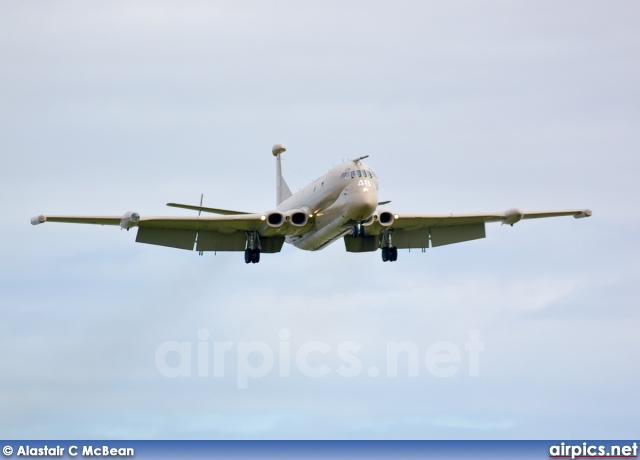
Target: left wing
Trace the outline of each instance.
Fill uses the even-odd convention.
[[[589,217],[593,213],[588,209],[579,209],[555,211],[524,211],[514,208],[504,212],[484,213],[436,214],[393,214],[387,211],[376,212],[370,221],[364,224],[366,231],[366,238],[354,238],[350,236],[345,236],[345,244],[348,252],[359,252],[374,251],[385,245],[392,245],[398,248],[418,248],[422,249],[478,239],[486,237],[485,222],[500,222],[511,225],[523,219],[529,219],[566,216],[577,218]],[[386,238],[392,238],[390,243]]]

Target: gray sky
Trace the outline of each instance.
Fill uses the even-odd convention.
[[[635,438],[638,432],[639,260],[637,207],[640,134],[638,2],[304,2],[59,2],[9,1],[0,3],[0,192],[2,207],[0,231],[0,432],[7,438],[361,438],[556,438]],[[273,143],[285,142],[284,173],[294,191],[344,159],[367,154],[381,181],[380,195],[395,212],[464,212],[591,207],[593,218],[521,222],[512,228],[488,224],[486,239],[420,252],[401,251],[397,264],[382,264],[379,254],[347,254],[341,241],[315,254],[290,248],[247,267],[240,253],[205,255],[134,243],[135,233],[104,227],[55,224],[31,227],[29,217],[39,214],[189,214],[163,205],[170,201],[196,203],[203,192],[205,205],[261,212],[272,208],[275,200]],[[158,350],[172,342],[185,342],[192,350],[191,377],[165,377],[156,364]],[[444,342],[461,352],[455,376],[441,377],[428,370],[428,352]],[[408,342],[419,352],[418,376],[408,376],[409,358],[401,356],[396,377],[387,376],[387,343]],[[240,373],[261,367],[261,351],[245,357],[239,351],[253,341],[275,353],[273,369],[239,389]],[[330,348],[325,355],[317,345],[307,357],[310,367],[328,366],[329,375],[312,378],[298,367],[295,354],[315,341]],[[354,378],[339,375],[343,345],[360,347],[354,356],[363,368]],[[479,355],[479,377],[469,376],[470,356],[464,346],[476,330],[485,348]],[[213,376],[215,341],[232,343],[222,376]],[[179,353],[166,354],[165,365],[179,367]],[[208,376],[198,376],[199,358],[208,365]],[[280,359],[282,346],[290,347],[289,359]],[[282,375],[281,362],[289,361],[289,376]]]

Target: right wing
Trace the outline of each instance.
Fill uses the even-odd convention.
[[[244,251],[247,243],[247,235],[254,232],[259,236],[260,248],[265,253],[280,252],[286,235],[300,233],[300,228],[295,228],[284,222],[277,226],[270,224],[269,214],[237,214],[221,216],[211,216],[175,217],[171,216],[143,217],[136,213],[129,212],[121,216],[36,216],[30,220],[33,225],[49,222],[77,223],[119,226],[128,230],[134,227],[139,227],[135,242],[192,250],[205,251]]]
[[[279,252],[284,241],[284,237],[279,238],[273,234],[273,241],[266,237],[267,229],[261,229],[264,224],[260,214],[251,214],[247,215],[179,217],[142,217],[138,225],[137,242],[192,250],[195,243],[197,251],[244,251],[247,242],[246,232],[258,232],[262,230],[263,235],[260,239],[263,246],[263,252]]]

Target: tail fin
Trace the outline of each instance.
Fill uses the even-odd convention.
[[[276,184],[277,206],[290,197],[292,194],[282,175],[281,164],[281,160],[280,155],[286,151],[286,147],[282,144],[275,144],[272,149],[272,153],[276,158]]]

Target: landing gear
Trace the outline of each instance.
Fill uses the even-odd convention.
[[[384,263],[388,261],[393,262],[397,261],[398,254],[397,247],[393,246],[392,241],[393,229],[384,232],[383,237],[383,241],[381,251],[382,259]]]
[[[383,262],[387,262],[388,261],[393,262],[397,261],[398,252],[397,251],[397,247],[393,246],[389,247],[384,247],[381,249],[382,253],[382,258]]]
[[[260,259],[260,249],[257,248],[253,249],[249,248],[245,250],[245,263],[249,264],[250,263],[259,263]]]
[[[357,224],[352,227],[351,237],[355,238],[364,238],[366,235],[366,229],[359,221]]]
[[[255,264],[260,262],[260,256],[261,250],[260,246],[259,235],[255,232],[247,232],[247,247],[245,250],[245,264],[253,263]]]

